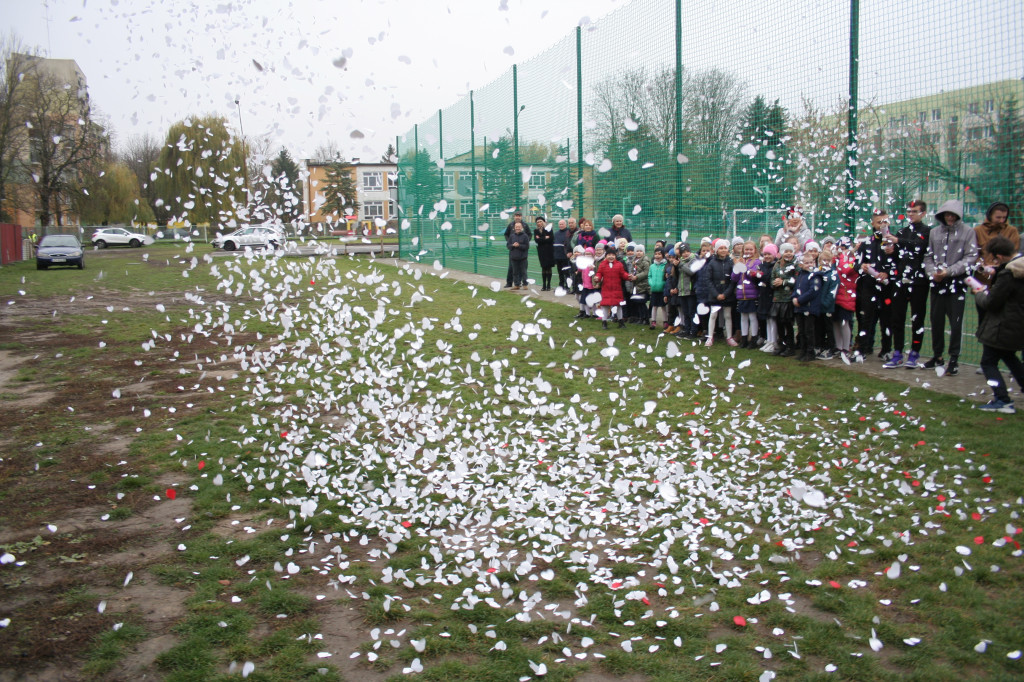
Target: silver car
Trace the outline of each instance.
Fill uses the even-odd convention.
[[[133,232],[123,228],[117,227],[109,227],[107,228],[99,228],[92,234],[91,239],[92,245],[100,249],[115,245],[121,245],[136,248],[146,244],[153,244],[153,239],[147,235],[141,233]]]

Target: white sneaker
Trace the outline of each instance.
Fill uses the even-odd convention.
[[[770,342],[766,342],[759,350],[766,353],[771,353],[775,351],[776,347],[774,343]]]

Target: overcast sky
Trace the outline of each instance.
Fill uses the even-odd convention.
[[[220,114],[236,127],[240,118],[234,101],[239,98],[245,135],[270,135],[274,147],[287,146],[295,158],[304,158],[330,137],[346,156],[376,161],[394,139],[438,109],[450,105],[471,89],[480,87],[572,31],[577,24],[593,21],[624,3],[620,0],[289,0],[205,0],[192,2],[141,0],[0,0],[5,28],[48,57],[74,59],[85,73],[94,105],[108,118],[118,141],[147,131],[162,141],[170,124],[192,114]]]

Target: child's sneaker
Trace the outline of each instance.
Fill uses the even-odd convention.
[[[907,357],[906,362],[904,366],[907,369],[918,369],[920,366],[918,362],[919,358],[919,353],[916,351],[910,351]]]
[[[882,366],[883,368],[888,369],[892,369],[900,367],[903,363],[902,351],[896,350],[898,351],[893,352],[891,356]]]
[[[976,406],[977,409],[992,412],[996,412],[1004,414],[1015,414],[1015,408],[1013,402],[1006,402],[996,399],[995,399],[984,405]]]
[[[732,337],[727,337],[726,340],[727,345],[731,347],[736,347],[739,345],[737,341]]]

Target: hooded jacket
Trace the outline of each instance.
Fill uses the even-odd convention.
[[[1020,252],[1020,234],[1018,228],[1008,223],[998,226],[994,225],[991,221],[992,212],[999,209],[1009,212],[1009,207],[1005,203],[995,202],[987,209],[985,221],[974,227],[979,257],[985,266],[994,267],[997,263],[992,257],[984,254],[983,249],[988,242],[995,237],[1000,236],[1007,238],[1013,244],[1015,252]],[[979,269],[975,276],[983,283],[987,284],[991,283],[991,275]]]
[[[923,267],[923,263],[928,244],[929,235],[931,228],[922,222],[908,224],[896,233],[898,250],[897,256],[899,277],[904,281],[914,284],[922,284],[927,282],[927,276]]]
[[[975,232],[962,221],[963,214],[962,203],[956,200],[951,200],[944,203],[935,214],[936,224],[929,233],[929,242],[924,261],[925,271],[930,279],[936,271],[946,270],[946,277],[939,281],[932,281],[931,285],[933,292],[941,294],[950,294],[962,292],[964,288],[963,280],[969,269],[977,261],[977,247]],[[954,215],[957,220],[950,226],[945,225],[944,216],[948,213]]]
[[[997,268],[991,287],[976,294],[976,304],[986,312],[975,334],[982,344],[1000,349],[1013,351],[1024,350],[1024,257],[1018,256],[1005,265]]]

